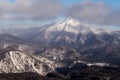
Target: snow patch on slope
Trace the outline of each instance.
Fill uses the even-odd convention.
[[[5,54],[5,59],[4,57],[1,61],[0,59],[0,73],[14,73],[25,72],[29,72],[33,71],[31,72],[36,72],[40,74],[41,75],[46,75],[48,72],[53,71],[54,71],[54,70],[56,67],[57,66],[54,62],[40,56],[35,56],[31,54],[31,55],[26,54],[19,51],[11,51],[6,53]]]

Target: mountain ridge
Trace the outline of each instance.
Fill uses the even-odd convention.
[[[119,31],[115,32],[113,31],[109,31],[101,29],[97,29],[91,28],[89,24],[82,23],[77,20],[71,19],[66,19],[64,20],[40,27],[29,29],[24,30],[23,33],[23,38],[22,37],[19,43],[19,38],[16,37],[10,34],[8,34],[1,32],[0,37],[0,41],[2,40],[6,43],[5,45],[1,45],[0,50],[0,72],[3,73],[11,73],[30,72],[36,72],[42,75],[46,75],[48,72],[55,71],[56,68],[63,67],[70,67],[76,64],[77,63],[83,63],[87,64],[93,62],[95,66],[97,64],[103,65],[103,66],[107,64],[120,66],[119,64],[120,62],[120,53],[120,36]],[[27,31],[27,32],[24,31],[28,30]]]
[[[80,45],[84,46],[89,43],[90,44],[90,46],[94,46],[94,44],[91,44],[89,42],[89,41],[93,41],[93,43],[95,43],[94,40],[97,42],[102,43],[101,45],[113,43],[115,44],[120,43],[120,39],[115,36],[114,34],[115,32],[110,31],[102,29],[95,29],[91,27],[90,28],[88,24],[81,23],[77,20],[71,19],[65,19],[65,20],[58,22],[45,26],[45,28],[42,28],[44,29],[38,31],[33,37],[29,38],[31,42],[35,43],[39,43],[40,45],[53,46],[53,45],[56,46],[61,46],[65,44],[65,45],[69,47],[70,45],[68,44],[75,45],[72,47],[81,47],[76,44],[80,44]],[[58,44],[56,43],[62,43],[60,44],[56,45]]]

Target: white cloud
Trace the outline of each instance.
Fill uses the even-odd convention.
[[[6,0],[7,1],[2,0],[0,4],[0,13],[6,15],[4,14],[9,15],[10,15],[10,16],[6,18],[19,19],[24,19],[39,20],[43,19],[47,20],[45,19],[50,19],[58,17],[61,13],[63,8],[62,3],[61,4],[60,0],[15,0],[15,2],[13,3],[11,3]]]
[[[86,21],[91,22],[96,21],[99,17],[100,19],[103,15],[108,14],[106,13],[110,11],[110,8],[104,4],[99,2],[96,3],[89,1],[85,2],[84,2],[77,4],[75,4],[70,7],[67,12],[67,16],[69,17],[78,18],[82,20],[82,21]]]
[[[82,2],[76,4],[76,3],[72,5],[65,8],[62,3],[61,0],[16,0],[12,3],[8,0],[0,0],[0,19],[15,20],[39,20],[37,21],[44,20],[49,20],[54,19],[61,16],[68,17],[77,18],[83,21],[95,24],[108,25],[116,25],[120,26],[120,10],[113,9],[113,8],[104,3],[100,2],[92,2],[92,0],[85,0]],[[65,10],[65,14],[64,12]]]
[[[80,20],[85,22],[97,24],[104,25],[119,25],[120,27],[120,22],[119,24],[120,18],[120,10],[117,11],[111,7],[104,3],[100,2],[93,2],[90,0],[86,1],[84,1],[80,3],[72,5],[73,6],[70,6],[66,12],[66,16],[69,17],[80,19]]]
[[[100,22],[102,23],[100,24],[107,25],[113,25],[120,26],[120,10],[113,10],[111,13],[102,18]]]

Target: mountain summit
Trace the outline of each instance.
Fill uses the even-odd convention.
[[[104,30],[103,29],[99,29],[91,27],[92,25],[87,24],[83,23],[78,20],[67,18],[69,19],[67,19],[60,21],[57,22],[49,25],[47,25],[39,29],[39,31],[35,31],[37,32],[30,38],[28,39],[32,42],[45,46],[61,46],[74,47],[78,47],[76,48],[86,46],[88,47],[93,46],[102,46],[108,44],[119,44],[120,42],[120,41],[117,37],[113,35],[113,32]]]

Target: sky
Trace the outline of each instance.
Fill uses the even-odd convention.
[[[107,4],[113,7],[118,9],[119,7],[120,9],[120,0],[93,0],[91,1],[98,2],[102,2]],[[62,0],[64,5],[66,6],[76,3],[83,1],[84,0]]]
[[[0,25],[1,27],[5,26],[16,25],[26,25],[37,26],[42,25],[53,22],[57,20],[68,18],[68,17],[71,18],[80,20],[82,22],[98,25],[105,26],[110,26],[109,29],[116,29],[116,30],[120,29],[120,0],[0,0]],[[106,28],[107,30],[107,27],[105,27]]]

